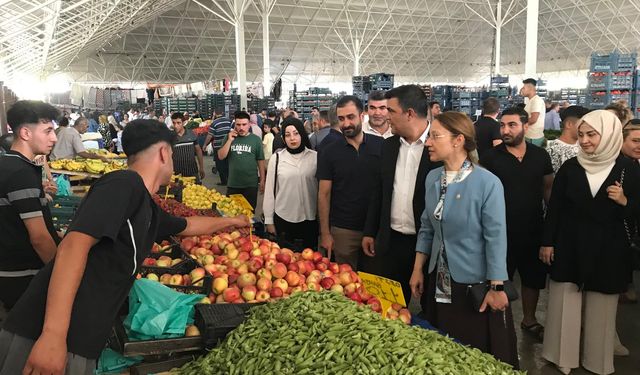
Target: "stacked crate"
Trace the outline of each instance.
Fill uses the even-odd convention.
[[[509,76],[494,76],[490,78],[489,96],[494,97],[498,100],[500,104],[500,108],[503,110],[514,104],[510,100],[513,94],[512,89],[509,85]]]
[[[590,71],[588,78],[588,106],[593,109],[601,109],[613,102],[624,100],[633,106],[636,103],[631,103],[636,67],[637,53],[625,54],[621,54],[615,51],[608,54],[601,54],[593,53],[591,57]]]
[[[461,87],[457,87],[452,89],[452,110],[460,112],[465,113],[471,117],[475,115],[476,111],[481,109],[482,105],[482,92],[478,90],[473,89],[469,89]]]
[[[432,89],[432,94],[431,101],[435,101],[439,103],[443,111],[452,109],[452,96],[453,86],[433,86]]]
[[[321,88],[313,87],[308,90],[300,92],[290,92],[290,98],[289,107],[294,108],[303,120],[311,120],[311,111],[313,107],[318,107],[320,111],[325,110],[329,110],[331,106],[335,103],[337,99],[328,88]]]

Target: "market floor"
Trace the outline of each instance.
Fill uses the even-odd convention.
[[[618,331],[622,342],[631,352],[630,357],[616,357],[615,362],[616,374],[627,375],[640,374],[640,304],[620,305],[617,319]],[[520,362],[522,369],[527,371],[529,375],[556,375],[561,374],[554,367],[541,358],[542,344],[537,341],[517,328],[518,342],[518,347],[520,355]],[[217,184],[219,180],[217,175],[211,175],[211,168],[213,164],[211,157],[205,157],[205,163],[207,170],[207,174],[203,182],[208,188],[214,188],[222,193],[226,193],[226,188]],[[537,316],[539,321],[544,324],[547,301],[547,292],[542,291]],[[518,327],[522,318],[522,310],[520,300],[513,305],[513,310],[516,327]],[[583,369],[576,369],[570,373],[576,375],[587,375],[591,373]],[[640,291],[640,272],[635,273],[636,290]],[[6,315],[4,309],[0,305],[0,328]],[[409,308],[414,312],[418,312],[420,308],[413,300]],[[260,202],[256,211],[260,216],[262,209]],[[516,285],[520,281],[516,279]],[[261,202],[261,196],[258,201]]]

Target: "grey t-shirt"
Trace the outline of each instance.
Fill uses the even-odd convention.
[[[53,149],[50,156],[52,160],[69,158],[73,158],[80,152],[86,151],[79,133],[75,128],[68,126],[70,127],[62,127],[57,135],[58,140]]]
[[[331,128],[328,126],[326,127],[321,129],[316,132],[313,133],[310,137],[310,141],[312,149],[316,150],[317,145],[319,145],[329,133]]]

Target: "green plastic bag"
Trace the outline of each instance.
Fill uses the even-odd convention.
[[[107,347],[102,353],[98,361],[97,369],[94,370],[94,374],[98,375],[105,374],[121,374],[123,370],[128,368],[138,363],[142,362],[143,358],[142,356],[138,356],[127,358]]]
[[[65,175],[61,175],[56,178],[57,191],[56,195],[59,196],[69,196],[73,195],[71,188],[70,182],[63,176]]]
[[[130,340],[145,340],[180,337],[184,336],[186,326],[194,322],[194,306],[205,296],[197,294],[184,294],[173,290],[155,281],[144,279],[140,279],[135,281],[129,295],[129,314],[123,323]]]

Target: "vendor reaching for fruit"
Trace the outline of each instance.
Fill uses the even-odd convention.
[[[61,126],[57,136],[58,139],[52,151],[50,156],[52,160],[73,158],[77,156],[87,159],[99,159],[103,161],[109,161],[106,157],[89,152],[85,148],[82,142],[81,135],[87,131],[88,125],[88,118],[81,117],[76,120],[73,127],[67,126]]]
[[[15,103],[7,113],[7,120],[12,129],[14,137],[9,150],[0,160],[0,300],[6,309],[11,309],[25,291],[38,270],[55,257],[57,243],[61,241],[54,228],[42,180],[42,167],[33,162],[37,155],[45,155],[51,152],[56,140],[52,120],[58,116],[58,111],[51,105],[35,101],[20,101]]]
[[[173,171],[172,148],[175,136],[165,125],[155,120],[134,120],[124,131],[122,139],[124,149],[128,157],[129,170],[111,172],[95,182],[80,206],[66,236],[60,244],[55,261],[51,262],[36,275],[25,293],[8,316],[0,335],[0,374],[92,374],[98,357],[107,341],[118,312],[132,285],[139,266],[148,255],[154,242],[169,235],[196,235],[250,225],[247,217],[222,218],[200,217],[178,218],[165,213],[153,202],[151,195],[162,185],[168,184]]]

